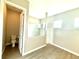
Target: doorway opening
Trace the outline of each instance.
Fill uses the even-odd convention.
[[[6,54],[11,51],[12,53],[14,50],[14,53],[17,49],[19,52],[19,54],[23,55],[22,54],[23,40],[23,34],[24,20],[24,10],[18,8],[7,3],[6,2],[4,9],[4,19],[3,26],[4,24],[3,33],[3,50],[2,48],[3,52],[3,55],[5,51],[6,51],[5,55]],[[7,48],[9,50],[6,50]],[[16,50],[15,50],[15,49],[16,49]]]

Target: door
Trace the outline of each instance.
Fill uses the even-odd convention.
[[[21,12],[20,17],[20,25],[19,38],[19,46],[20,54],[22,54],[22,49],[23,51],[22,47],[23,49],[23,36],[24,28],[23,30],[24,26],[24,14],[25,13]]]

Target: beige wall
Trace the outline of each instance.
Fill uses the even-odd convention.
[[[71,51],[75,52],[79,54],[79,27],[78,29],[74,28],[74,21],[76,17],[79,17],[79,8],[76,9],[62,13],[61,13],[57,15],[53,16],[54,20],[60,20],[60,18],[63,22],[63,27],[60,29],[54,29],[54,39],[53,43],[54,43],[58,45]]]
[[[6,44],[9,43],[10,43],[11,35],[14,35],[19,36],[19,32],[20,22],[20,12],[15,11],[8,8],[7,9],[7,13],[6,24],[7,22],[6,27],[6,37],[5,41],[6,39]]]

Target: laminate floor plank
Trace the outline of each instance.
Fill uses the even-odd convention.
[[[79,59],[79,56],[76,56],[72,54],[57,47],[53,46],[49,44],[48,45],[38,50],[27,55],[23,57],[21,56],[18,48],[18,46],[17,44],[15,48],[12,48],[11,46],[7,46],[3,54],[3,59]]]

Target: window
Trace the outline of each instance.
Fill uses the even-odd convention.
[[[32,37],[40,35],[40,24],[28,24],[28,37]]]
[[[74,26],[75,28],[79,28],[79,17],[77,18],[75,18],[74,22]]]
[[[62,28],[62,20],[56,20],[55,22],[54,20],[53,27],[54,28]]]

